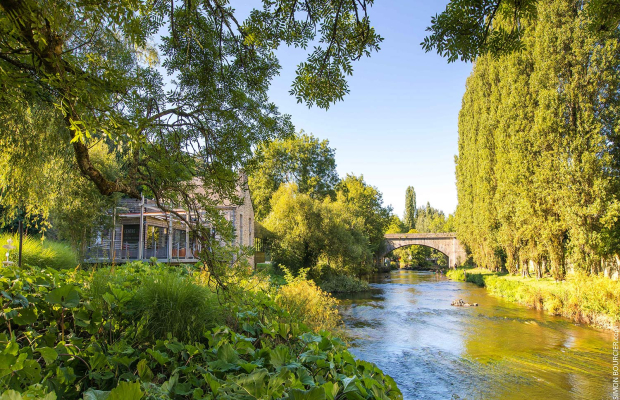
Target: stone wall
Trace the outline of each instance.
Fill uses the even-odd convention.
[[[236,244],[246,246],[254,246],[254,240],[255,234],[254,229],[254,213],[251,199],[250,192],[246,185],[242,196],[243,200],[243,204],[235,208],[235,230],[237,234]],[[250,265],[254,266],[254,258],[253,256],[249,258]]]

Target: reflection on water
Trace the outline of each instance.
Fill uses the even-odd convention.
[[[611,399],[611,353],[612,333],[576,325],[568,320],[516,305],[488,295],[486,290],[470,283],[454,282],[433,273],[409,271],[397,271],[373,277],[371,292],[340,297],[342,306],[341,310],[349,333],[353,340],[352,352],[359,358],[375,363],[397,381],[406,399]],[[452,307],[450,301],[460,298],[469,303],[478,302],[480,307]]]

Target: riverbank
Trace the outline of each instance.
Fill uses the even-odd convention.
[[[474,269],[459,269],[447,271],[447,277],[453,280],[470,282],[486,288],[490,293],[516,303],[565,317],[581,323],[606,329],[612,329],[614,325],[620,323],[620,282],[611,280],[607,278],[580,274],[569,274],[564,281],[557,282],[551,278],[527,278],[500,273],[478,268]]]
[[[42,398],[76,400],[84,398],[181,399],[209,398],[260,398],[321,399],[341,397],[347,395],[372,399],[403,399],[394,381],[374,365],[354,358],[340,336],[341,323],[336,300],[303,277],[286,276],[283,285],[272,285],[266,275],[247,275],[240,270],[226,278],[226,292],[217,291],[210,276],[204,270],[191,266],[182,267],[135,262],[118,266],[84,270],[80,268],[59,270],[26,266],[20,269],[14,266],[0,267],[0,285],[5,313],[0,316],[0,392],[12,398]]]

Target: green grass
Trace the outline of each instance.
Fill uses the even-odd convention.
[[[615,323],[620,322],[620,282],[597,276],[588,276],[584,274],[569,274],[564,281],[556,281],[551,278],[538,279],[497,273],[482,269],[458,269],[448,271],[447,276],[453,280],[470,282],[484,287],[493,294],[513,302],[549,312],[555,315],[560,315],[587,324],[609,328]]]
[[[22,263],[28,265],[44,268],[49,267],[56,269],[76,268],[77,262],[76,254],[70,246],[64,243],[45,240],[30,236],[24,236],[22,251]],[[17,263],[18,259],[18,251],[19,239],[18,235],[8,234],[0,234],[0,246],[7,244],[7,240],[11,238],[15,247],[10,253],[10,260]],[[6,250],[2,248],[2,261],[6,260]]]
[[[145,276],[136,294],[135,303],[137,314],[145,320],[144,331],[149,338],[156,340],[164,340],[169,334],[183,341],[190,341],[199,340],[206,331],[224,322],[216,294],[207,287],[199,285],[186,277],[170,272],[162,272]]]

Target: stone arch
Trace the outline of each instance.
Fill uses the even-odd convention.
[[[390,252],[398,248],[411,245],[420,245],[432,248],[444,254],[448,257],[448,265],[451,267],[462,264],[466,260],[467,256],[465,249],[457,238],[455,233],[410,233],[406,234],[386,234],[384,250],[381,255],[380,260]]]

